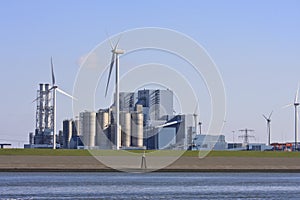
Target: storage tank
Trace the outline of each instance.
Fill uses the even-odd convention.
[[[110,148],[110,144],[109,140],[107,136],[109,124],[109,111],[107,110],[99,110],[97,114],[96,121],[96,146],[97,146],[102,149],[105,149]]]
[[[85,147],[89,148],[90,147],[94,147],[95,145],[96,127],[96,113],[94,112],[85,111],[85,112],[80,113],[80,132],[82,136],[82,141]]]
[[[136,112],[140,113],[143,112],[143,105],[139,104],[136,104],[135,108]]]
[[[143,147],[143,113],[137,112],[132,112],[131,115],[131,128],[132,142],[132,146],[139,147]]]
[[[72,125],[72,137],[76,137],[80,135],[80,123],[78,117],[76,118],[78,119],[73,120]]]
[[[117,142],[116,131],[116,125],[114,124],[113,123],[110,127],[110,135],[111,133],[110,138],[110,140],[113,146],[116,147]],[[121,147],[121,130],[122,128],[120,124],[118,134],[119,134],[119,138],[120,138],[118,142],[119,147]]]
[[[121,145],[125,147],[130,147],[131,141],[131,116],[129,112],[123,111],[124,112],[120,112],[120,116],[121,132]]]

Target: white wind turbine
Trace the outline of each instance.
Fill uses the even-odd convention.
[[[298,110],[297,108],[300,104],[298,100],[299,88],[299,83],[298,86],[295,97],[294,102],[294,103],[289,104],[283,107],[284,108],[289,107],[294,105],[295,111],[294,115],[295,113],[295,142],[294,151],[298,150],[297,149],[298,144],[297,146],[298,141],[297,136],[298,138]]]
[[[271,117],[273,113],[273,111],[272,111],[269,116],[270,117],[266,117],[264,114],[263,116],[265,119],[267,123],[267,127],[268,137],[268,146],[270,146],[271,131]]]
[[[105,92],[105,98],[107,95],[107,93],[112,70],[115,63],[115,85],[116,83],[115,90],[115,98],[116,116],[115,115],[116,122],[115,120],[116,126],[115,134],[116,136],[116,149],[119,150],[119,144],[120,140],[119,135],[119,112],[120,114],[119,107],[119,56],[120,54],[124,54],[125,52],[124,50],[120,49],[117,48],[120,39],[119,39],[114,47],[113,47],[112,43],[110,43],[111,45],[112,51],[111,49],[112,55],[112,57],[109,70],[108,79]]]
[[[69,94],[65,92],[59,88],[58,87],[55,83],[55,79],[53,63],[52,56],[51,59],[51,66],[52,82],[52,88],[51,86],[50,90],[53,90],[53,149],[56,149],[56,91],[60,92],[60,93],[73,99],[74,100],[76,100],[76,98],[75,98]]]
[[[197,110],[198,112],[198,101],[193,114],[194,120],[194,135],[195,137],[198,133],[197,132],[198,120],[197,116],[198,118]]]

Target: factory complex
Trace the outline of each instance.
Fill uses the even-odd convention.
[[[246,128],[243,143],[227,143],[224,135],[211,135],[201,134],[201,122],[198,122],[196,114],[175,114],[173,104],[174,95],[172,91],[168,89],[143,89],[136,92],[119,92],[119,131],[116,130],[116,107],[114,103],[108,108],[102,108],[97,111],[83,111],[74,119],[67,119],[62,122],[64,128],[58,131],[58,134],[53,134],[54,124],[53,94],[48,84],[40,84],[37,93],[37,97],[35,100],[37,104],[36,111],[36,127],[34,133],[29,133],[29,144],[25,144],[23,148],[53,148],[53,141],[56,141],[55,147],[61,149],[118,149],[129,150],[133,149],[156,150],[168,149],[179,150],[250,150],[263,151],[268,150],[291,151],[294,145],[292,143],[282,144],[275,143],[270,145],[259,143],[249,143],[249,136]],[[196,131],[199,124],[200,132]]]
[[[115,122],[116,115],[115,111],[116,109],[114,104],[107,108],[96,111],[82,111],[76,119],[68,119],[63,121],[63,130],[60,130],[56,138],[56,148],[77,149],[77,148],[92,149],[116,149],[118,145],[122,149],[188,149],[191,145],[196,134],[196,129],[193,122],[193,114],[182,114],[178,115],[174,114],[173,103],[173,92],[167,89],[163,90],[157,90],[143,89],[136,92],[119,92],[119,107],[120,111],[119,122],[120,126],[117,132]],[[24,146],[26,148],[53,148],[53,106],[51,103],[51,92],[49,89],[49,84],[41,84],[37,93],[36,129],[34,133],[29,133],[29,143]]]

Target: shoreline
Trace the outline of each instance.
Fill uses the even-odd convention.
[[[6,169],[2,169],[0,170],[0,174],[3,173],[15,172],[18,173],[300,173],[299,169],[293,170],[295,169],[217,169],[219,170],[214,169],[210,170],[210,169],[203,170],[205,169],[169,169],[151,170],[131,169],[127,171],[121,171],[113,169],[41,169],[37,168],[33,169],[26,168],[22,169],[18,168],[19,169],[8,168]]]

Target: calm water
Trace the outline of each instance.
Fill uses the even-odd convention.
[[[0,173],[0,199],[234,199],[300,199],[300,174],[296,173],[198,173],[155,173],[139,174],[117,173],[63,173]]]

